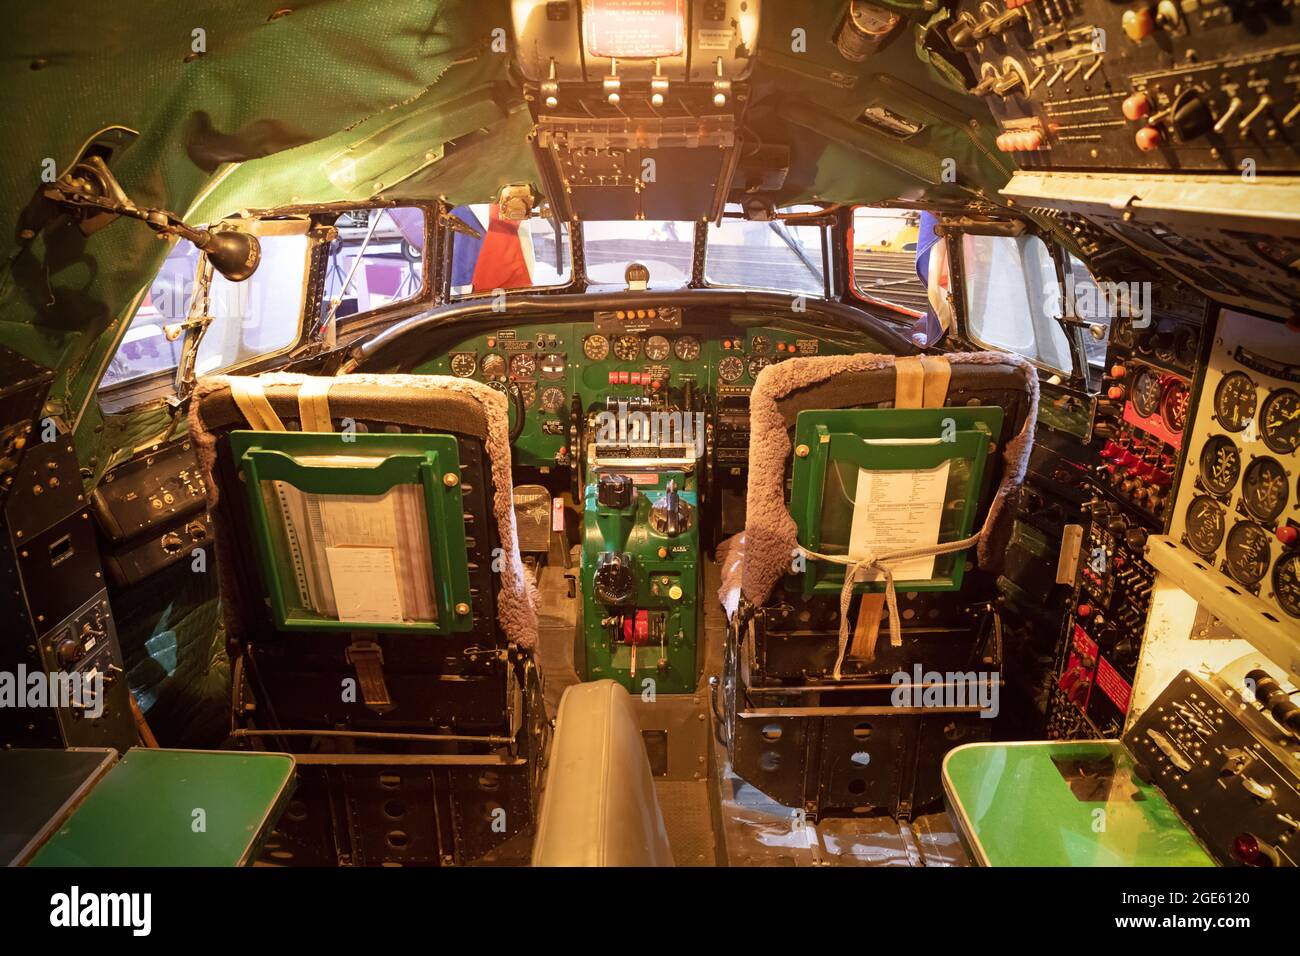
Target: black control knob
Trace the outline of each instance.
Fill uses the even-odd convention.
[[[1202,98],[1199,91],[1195,89],[1189,89],[1184,91],[1177,97],[1172,105],[1168,122],[1181,142],[1187,142],[1206,135],[1214,128],[1215,119],[1208,106]]]
[[[635,581],[629,555],[607,552],[601,555],[598,567],[593,577],[593,586],[596,597],[603,604],[616,606],[628,604],[634,596]]]
[[[621,510],[626,508],[631,504],[634,492],[634,488],[631,477],[627,475],[601,474],[597,482],[597,501],[600,506],[612,509]]]
[[[676,537],[689,529],[691,524],[691,507],[680,499],[675,479],[670,480],[666,487],[665,494],[651,507],[650,522],[654,530],[669,537]]]

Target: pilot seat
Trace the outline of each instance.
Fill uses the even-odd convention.
[[[489,386],[454,377],[358,374],[323,378],[275,372],[255,377],[202,378],[191,401],[190,422],[204,471],[214,526],[226,637],[234,672],[232,740],[237,747],[291,752],[298,763],[297,789],[269,846],[269,862],[322,865],[460,865],[476,861],[517,862],[527,860],[547,730],[535,653],[538,632],[535,593],[521,563],[513,514],[507,399]]]
[[[989,738],[1001,685],[1001,644],[996,581],[1033,440],[1038,400],[1037,371],[1020,356],[983,352],[909,357],[870,354],[796,358],[764,368],[751,393],[745,532],[720,544],[721,598],[729,620],[722,689],[723,729],[733,771],[775,800],[812,818],[886,813],[902,820],[940,806],[940,764],[945,753],[957,744]]]

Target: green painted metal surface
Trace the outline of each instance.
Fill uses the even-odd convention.
[[[585,680],[613,679],[636,695],[652,689],[655,694],[694,693],[699,671],[699,630],[701,626],[698,492],[694,474],[667,470],[653,475],[642,473],[637,478],[654,478],[653,484],[638,484],[635,502],[625,514],[598,506],[594,473],[586,488],[584,506],[584,535],[581,576],[583,602],[582,637],[585,659],[575,663]],[[610,610],[596,599],[593,580],[600,556],[607,551],[630,554],[636,591],[628,606]],[[650,509],[663,497],[669,480],[676,482],[681,501],[689,505],[694,515],[689,531],[671,538],[655,531],[650,524]],[[635,646],[624,642],[618,626],[601,623],[618,612],[633,613],[646,610],[663,637]]]
[[[230,434],[230,447],[245,484],[263,578],[279,627],[291,630],[377,630],[443,634],[473,629],[470,593],[457,440],[450,435],[332,433],[235,431]],[[422,487],[434,579],[437,619],[432,622],[368,622],[338,621],[302,607],[280,516],[268,511],[263,481],[283,481],[308,494],[351,496],[381,496],[403,483]],[[298,459],[340,455],[373,458],[375,465],[308,465]],[[446,475],[456,476],[450,485],[443,480]]]
[[[944,759],[943,780],[949,813],[977,862],[994,866],[1125,866],[1211,866],[1215,865],[1158,790],[1136,778],[1132,759],[1119,741],[977,743],[955,748]]]
[[[808,450],[794,457],[790,506],[802,546],[826,554],[847,554],[858,470],[929,470],[949,461],[948,488],[939,527],[939,543],[970,537],[986,479],[985,465],[992,436],[1000,433],[1003,411],[994,405],[962,408],[813,410],[801,412],[796,419],[795,448]],[[933,577],[927,581],[896,581],[897,587],[915,591],[960,590],[965,564],[965,551],[935,557]],[[808,573],[787,579],[787,586],[801,588],[805,594],[838,593],[843,586],[845,566],[809,559]],[[854,584],[855,593],[884,591],[885,583],[881,581]]]
[[[161,750],[138,748],[129,751],[92,790],[85,800],[32,859],[31,866],[235,866],[250,863],[262,838],[270,831],[289,792],[295,763],[290,755]]]

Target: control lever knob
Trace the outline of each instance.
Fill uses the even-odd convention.
[[[634,492],[633,484],[630,476],[621,474],[603,474],[598,477],[597,488],[597,501],[600,506],[617,510],[623,510],[631,504]]]
[[[691,524],[691,508],[687,503],[681,500],[675,479],[669,479],[664,494],[652,507],[650,513],[650,523],[654,530],[669,537],[676,537],[689,529]]]

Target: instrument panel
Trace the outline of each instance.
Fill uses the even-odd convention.
[[[517,465],[545,468],[571,464],[570,430],[575,395],[583,413],[620,398],[647,398],[656,405],[702,410],[745,401],[758,374],[769,364],[802,355],[825,355],[880,350],[880,344],[864,335],[789,321],[778,327],[758,325],[758,317],[695,327],[683,324],[678,315],[672,326],[644,324],[638,332],[633,322],[615,326],[603,321],[553,323],[510,327],[471,336],[447,349],[443,354],[416,369],[416,373],[451,375],[475,380],[518,393],[527,417],[514,447]]]
[[[1196,417],[1170,533],[1251,594],[1300,622],[1300,459],[1300,336],[1282,324],[1227,310],[1220,319]]]

